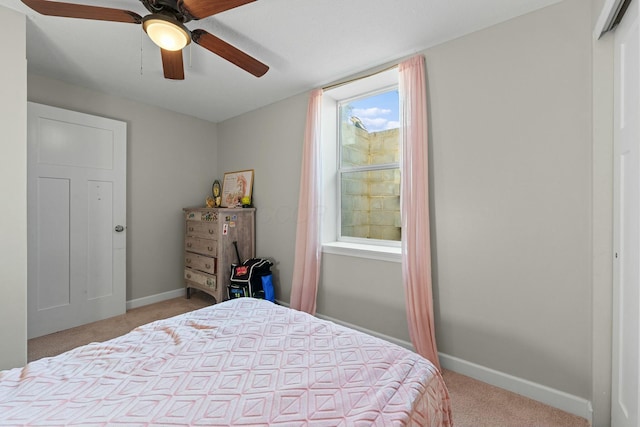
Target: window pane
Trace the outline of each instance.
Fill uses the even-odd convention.
[[[393,90],[340,104],[340,119],[341,167],[379,165],[399,162],[399,111],[398,90]]]
[[[400,192],[400,171],[398,167],[390,169],[356,172],[346,172],[341,174],[341,236],[398,241],[401,241]]]

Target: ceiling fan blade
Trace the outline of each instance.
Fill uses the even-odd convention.
[[[216,54],[257,77],[260,77],[268,71],[269,67],[261,62],[217,37],[201,29],[192,30],[192,40],[203,47]]]
[[[77,4],[45,0],[22,0],[23,3],[37,12],[44,15],[64,17],[109,21],[131,23],[140,24],[142,21],[142,17],[134,12],[118,9]]]
[[[163,65],[164,77],[168,79],[179,80],[184,80],[184,70],[183,61],[182,50],[172,51],[161,49],[162,63]]]
[[[178,0],[178,7],[182,12],[186,12],[192,19],[201,19],[253,2],[257,0]]]

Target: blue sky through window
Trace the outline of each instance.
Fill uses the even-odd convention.
[[[391,90],[391,91],[360,99],[350,102],[347,107],[350,108],[349,115],[358,117],[368,132],[376,132],[399,127],[399,99],[397,90]]]

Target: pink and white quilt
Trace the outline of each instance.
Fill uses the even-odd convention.
[[[103,343],[93,343],[54,357],[35,361],[23,367],[0,372],[0,425],[5,426],[312,426],[452,426],[449,396],[441,376],[430,362],[411,351],[379,339],[264,300],[241,298],[142,326],[123,336]]]

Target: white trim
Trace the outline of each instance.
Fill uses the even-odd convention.
[[[596,24],[593,35],[595,39],[599,39],[602,35],[611,29],[612,22],[616,17],[619,11],[619,9],[624,0],[606,0],[604,4]]]
[[[591,402],[583,398],[524,379],[517,377],[448,355],[440,352],[439,356],[441,367],[470,377],[494,386],[510,391],[572,414],[585,418],[591,424],[593,411]],[[386,335],[324,315],[316,314],[316,317],[336,323],[385,340],[415,352],[413,345],[409,342]],[[275,301],[280,305],[289,307],[288,303],[281,301]]]
[[[186,289],[183,287],[177,289],[158,294],[127,301],[126,304],[126,309],[128,310],[171,299],[181,297],[186,297]]]
[[[370,245],[347,242],[331,242],[322,244],[322,252],[331,254],[356,257],[392,262],[401,262],[402,260],[401,248],[397,247],[376,245]]]
[[[440,362],[442,367],[473,378],[492,385],[524,396],[572,414],[585,418],[591,423],[593,410],[591,402],[583,398],[566,393],[528,380],[517,377],[445,354],[439,353]]]

